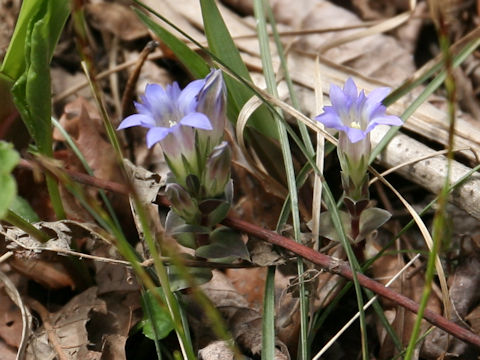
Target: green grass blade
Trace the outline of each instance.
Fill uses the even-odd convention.
[[[422,92],[403,113],[400,117],[405,121],[416,111],[421,104],[423,104],[432,93],[439,88],[444,81],[446,76],[445,70],[442,70],[425,88]],[[403,85],[394,91],[384,100],[384,104],[387,106],[391,104],[401,97],[409,92],[415,87],[426,81],[442,68],[443,62],[434,65],[434,66],[413,82]],[[467,57],[480,46],[480,37],[468,43],[453,59],[453,68],[457,67],[464,62]],[[400,129],[399,127],[392,127],[372,151],[369,161],[370,165]]]
[[[205,32],[211,52],[234,72],[244,79],[251,81],[250,75],[246,66],[243,62],[239,52],[218,9],[214,0],[200,0],[204,24]],[[250,122],[250,125],[266,136],[278,139],[278,134],[271,115],[264,106],[255,112]],[[252,91],[228,76],[225,79],[226,84],[230,91],[231,98],[239,112],[243,106],[254,94]]]
[[[65,139],[68,145],[80,161],[86,171],[90,176],[94,176],[93,170],[91,168],[88,164],[85,158],[78,147],[76,145],[73,140],[58,121],[52,117],[51,120],[54,126],[62,135]],[[99,193],[106,207],[116,226],[121,230],[121,226],[116,215],[112,205],[105,193],[106,192],[99,188]]]
[[[298,205],[298,189],[297,189],[292,157],[287,132],[282,114],[280,112],[280,118],[276,120],[277,128],[279,136],[286,173],[292,212],[295,241],[300,242],[300,219]],[[257,23],[257,29],[264,75],[266,80],[268,90],[273,96],[278,97],[277,86],[270,51],[269,40],[265,18],[264,5],[263,0],[254,0],[254,10]],[[299,296],[300,308],[300,320],[301,326],[300,332],[299,359],[308,359],[309,348],[307,348],[308,308],[308,299],[306,294],[304,281],[300,281],[300,292]],[[302,259],[297,258],[297,266],[298,276],[302,279],[304,268]]]
[[[195,78],[204,78],[209,72],[209,67],[205,60],[199,55],[188,47],[184,42],[180,40],[145,14],[137,9],[134,9],[137,15],[144,24],[150,29],[174,52],[177,57],[192,74]]]
[[[268,266],[265,287],[263,307],[262,332],[262,345],[261,360],[267,360],[274,359],[275,355],[275,290],[274,283],[276,266]]]

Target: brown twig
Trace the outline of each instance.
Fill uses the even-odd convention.
[[[318,252],[281,235],[234,217],[229,216],[221,222],[222,224],[256,237],[263,240],[286,249],[332,273],[337,274],[349,280],[353,280],[353,273],[349,266],[343,261]],[[436,313],[427,309],[424,313],[424,319],[441,329],[458,338],[475,346],[480,348],[480,337],[468,329],[464,328]],[[412,300],[388,288],[376,281],[362,274],[357,273],[357,277],[360,284],[379,295],[392,301],[414,313],[418,312],[419,305]],[[99,187],[105,184],[90,176],[82,174],[81,177],[75,178],[78,182]],[[162,196],[157,196],[157,204],[170,207],[168,200]],[[112,186],[113,182],[109,182],[109,189],[120,188],[124,190],[123,186],[119,184]],[[32,164],[28,164],[27,168],[32,168]],[[70,171],[66,170],[67,173],[71,175]]]
[[[328,271],[342,276],[350,280],[353,280],[353,272],[345,262],[320,253],[274,232],[233,217],[227,217],[222,223],[227,226],[249,234],[293,252],[305,259],[310,261]],[[357,277],[360,284],[364,287],[369,289],[379,295],[393,301],[408,310],[417,313],[419,306],[416,302],[386,287],[382,284],[362,274],[357,273]],[[429,310],[425,310],[424,319],[454,336],[480,348],[480,337],[469,330],[464,328]]]
[[[106,180],[87,175],[87,174],[69,170],[63,169],[73,180],[82,184],[121,194],[128,195],[129,193],[127,186],[123,185],[119,183]],[[34,171],[37,169],[44,171],[48,171],[48,169],[42,166],[42,164],[38,162],[28,161],[30,160],[21,159],[18,165],[18,167]]]
[[[46,308],[42,304],[36,300],[31,298],[27,298],[27,302],[30,307],[40,316],[49,340],[55,352],[60,360],[68,360],[69,356],[63,351],[63,346],[62,346],[53,326],[50,322],[50,314]]]

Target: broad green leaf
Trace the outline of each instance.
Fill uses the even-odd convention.
[[[43,31],[45,47],[44,49],[49,63],[53,55],[53,52],[69,13],[69,0],[24,0],[22,5],[12,38],[0,70],[0,72],[14,80],[18,79],[25,70],[29,52],[25,45],[28,37],[30,36],[30,24],[44,18],[45,22]]]
[[[4,217],[7,211],[14,200],[16,196],[17,187],[16,182],[14,178],[11,174],[11,172],[19,161],[19,157],[18,153],[14,150],[12,145],[3,141],[0,141],[0,214],[0,219]]]
[[[337,228],[333,222],[329,210],[321,214],[320,220],[320,224],[319,235],[324,237],[332,241],[340,242],[340,237]],[[338,210],[338,214],[341,221],[345,230],[345,234],[349,234],[351,230],[350,217],[348,213],[344,211]]]
[[[212,279],[212,273],[211,269],[198,267],[188,267],[188,275],[189,279],[185,277],[185,272],[181,269],[175,266],[168,266],[168,275],[170,287],[172,291],[178,291],[189,288],[193,285],[198,286],[202,284],[206,283]]]
[[[41,221],[38,215],[24,198],[17,195],[12,202],[9,208],[12,211],[17,215],[26,220],[28,223],[33,223]]]
[[[227,259],[234,260],[239,258],[245,260],[251,260],[246,246],[243,241],[241,234],[236,231],[223,227],[221,227],[213,231],[210,235],[209,239],[211,244],[199,247],[196,251],[197,256],[209,259]]]
[[[203,201],[199,204],[199,208],[206,217],[208,226],[214,226],[221,222],[225,218],[228,213],[230,209],[231,204],[224,200],[218,199],[208,199]]]
[[[360,229],[359,238],[355,241],[361,240],[371,232],[377,229],[390,219],[391,215],[388,211],[378,208],[374,207],[366,209],[361,213],[360,218]]]
[[[167,308],[158,302],[157,298],[153,295],[151,291],[147,290],[142,297],[142,306],[144,314],[143,320],[141,321],[140,325],[145,336],[152,340],[159,340],[165,338],[174,328],[171,317]],[[160,297],[165,301],[165,296],[161,288],[156,288],[155,290]]]
[[[170,210],[167,215],[165,222],[165,232],[170,235],[174,236],[177,241],[183,246],[194,249],[196,248],[195,238],[192,232],[185,231],[185,226],[187,226],[182,218],[172,210]]]
[[[47,155],[51,155],[51,100],[50,73],[49,66],[54,49],[69,13],[68,0],[44,0],[38,2],[39,6],[25,7],[31,13],[26,28],[18,33],[20,43],[24,46],[24,60],[22,69],[10,64],[9,60],[4,63],[2,69],[12,76],[16,81],[13,86],[12,91],[15,103],[30,133],[39,148],[40,152]],[[17,51],[12,46],[8,51]],[[9,70],[11,66],[14,70]]]

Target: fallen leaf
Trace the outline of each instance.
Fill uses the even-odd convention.
[[[125,5],[113,2],[96,2],[92,3],[87,3],[85,7],[87,15],[90,19],[90,24],[100,30],[107,31],[125,41],[132,41],[143,37],[148,36],[148,31],[144,24],[140,21],[131,8]]]
[[[235,289],[227,278],[220,271],[213,271],[213,277],[211,281],[201,286],[202,289],[212,302],[219,310],[223,316],[233,336],[235,341],[241,348],[248,349],[252,354],[257,355],[261,354],[262,344],[261,338],[262,328],[262,317],[260,312],[256,309],[250,306],[245,298]],[[206,335],[212,332],[207,328],[208,321],[204,318],[204,314],[196,313],[194,322],[198,328],[196,334],[204,334],[203,338],[198,340],[205,343],[199,347],[205,346],[216,339]],[[285,345],[280,340],[276,340],[277,347],[274,359],[289,359],[289,355]],[[196,305],[197,312],[201,311]]]
[[[74,297],[63,307],[59,311],[48,315],[48,321],[52,328],[53,334],[61,347],[61,351],[72,360],[100,359],[101,353],[89,350],[89,339],[86,326],[91,317],[93,311],[106,314],[107,312],[106,306],[104,301],[99,299],[96,294],[98,288],[92,287],[82,293]],[[43,326],[36,330],[28,345],[26,355],[26,359],[48,359],[53,358],[57,355],[49,342],[46,328]]]

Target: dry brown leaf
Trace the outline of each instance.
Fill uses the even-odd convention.
[[[106,302],[107,313],[99,312],[92,312],[91,319],[87,325],[87,329],[91,343],[92,341],[91,349],[102,353],[102,360],[117,360],[126,359],[125,349],[125,345],[132,327],[140,321],[142,317],[142,312],[140,302],[140,293],[137,291],[116,291],[99,297]]]
[[[478,304],[480,300],[480,293],[478,290],[480,287],[480,273],[478,270],[480,266],[480,259],[476,255],[463,257],[460,262],[453,275],[449,277],[450,283],[450,298],[454,309],[452,321],[461,325],[466,326],[465,319],[474,306]],[[442,330],[435,329],[426,338],[422,348],[422,354],[425,356],[438,358],[447,352],[455,355],[460,358],[476,358],[480,353],[477,349],[473,348],[464,342],[450,336]]]
[[[247,349],[251,354],[260,355],[262,346],[261,335],[262,331],[261,327],[262,319],[260,312],[249,305],[247,300],[241,295],[237,291],[226,277],[221,272],[213,271],[213,277],[211,281],[201,286],[203,291],[222,314],[228,327],[232,334],[236,343],[243,349]],[[196,334],[202,334],[207,337],[200,339],[199,347],[204,348],[210,343],[216,340],[206,336],[212,332],[207,328],[208,321],[204,318],[205,314],[201,314],[202,310],[197,308],[191,323],[197,325]],[[283,343],[277,340],[277,346],[275,359],[289,359],[288,351]],[[193,301],[190,305],[194,306]]]
[[[114,2],[96,2],[92,3],[87,3],[85,8],[87,15],[90,19],[90,24],[100,30],[109,32],[125,41],[131,41],[136,40],[142,37],[148,36],[148,31],[144,24],[137,17],[130,7]]]
[[[21,314],[19,308],[15,305],[7,294],[2,285],[0,292],[0,314],[2,314],[0,325],[0,338],[10,347],[14,348],[18,347],[21,339],[22,333],[22,321]]]
[[[120,171],[117,166],[112,145],[106,140],[106,136],[102,121],[96,107],[82,97],[78,97],[76,100],[66,105],[64,113],[60,119],[60,123],[73,139],[89,165],[93,171],[95,176],[107,180],[121,179]],[[65,140],[59,131],[55,129],[53,135],[55,140],[60,141]]]
[[[93,287],[74,297],[63,307],[58,311],[48,316],[48,321],[52,327],[53,334],[61,347],[61,351],[72,360],[100,359],[101,353],[89,350],[89,338],[87,332],[86,326],[91,317],[92,312],[107,314],[105,302],[97,297],[96,293],[97,289]],[[47,359],[54,358],[56,353],[52,348],[49,342],[46,329],[42,325],[31,338],[27,351],[26,359]]]
[[[7,48],[14,30],[15,24],[17,20],[17,16],[21,6],[21,0],[15,0],[13,1],[4,1],[0,2],[0,59],[3,60],[7,50]]]
[[[14,251],[14,255],[10,260],[10,265],[23,274],[48,288],[55,289],[66,287],[75,288],[77,284],[73,276],[62,263],[68,261],[66,257],[57,255],[65,252],[71,250],[70,245],[73,239],[78,243],[82,239],[86,237],[101,239],[102,237],[99,233],[95,231],[96,227],[91,224],[83,224],[72,221],[66,220],[49,223],[45,222],[40,222],[33,225],[53,237],[45,243],[41,243],[23,231],[17,228],[7,227],[0,227],[0,233],[4,238],[6,244],[6,248]]]
[[[406,311],[395,303],[382,299],[382,306],[387,318],[403,344],[407,346],[416,319],[416,315],[410,312]],[[374,278],[384,284],[394,276],[405,264],[402,257],[395,255],[384,255],[372,264],[371,269]],[[412,276],[408,278],[405,275],[390,285],[391,289],[413,300],[418,303],[422,295],[424,284],[424,276],[422,272],[418,271]],[[389,336],[381,323],[377,322],[377,327],[381,344],[380,359],[388,359],[395,355],[395,348]],[[432,294],[427,305],[428,309],[437,313],[441,313],[442,309],[442,305],[438,297]],[[369,251],[375,251],[374,248],[381,248],[371,240],[369,244]],[[422,329],[426,330],[428,325],[424,320],[422,323]]]
[[[225,341],[216,341],[211,343],[202,349],[200,349],[198,353],[199,357],[199,360],[235,360],[235,355],[231,348],[230,344]]]

